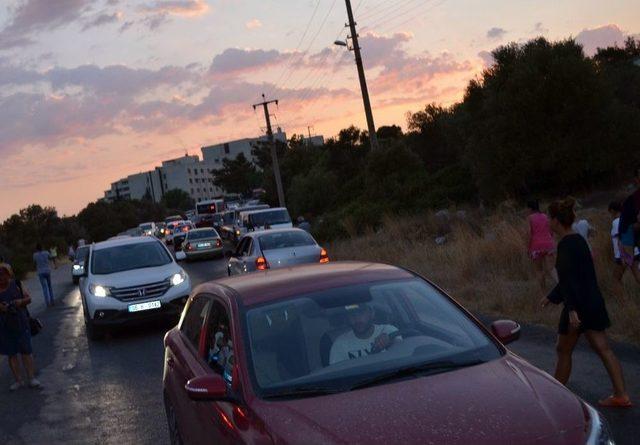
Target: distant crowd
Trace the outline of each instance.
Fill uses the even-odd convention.
[[[539,203],[533,200],[528,203],[529,213],[529,231],[528,254],[533,264],[542,295],[541,304],[543,308],[552,303],[563,305],[558,328],[556,379],[565,385],[571,375],[572,354],[580,335],[584,333],[591,347],[601,358],[613,384],[613,394],[599,402],[602,407],[631,407],[631,402],[625,388],[623,373],[619,362],[609,345],[606,331],[611,325],[603,295],[599,287],[589,238],[593,228],[586,219],[578,219],[575,210],[576,202],[572,197],[550,203],[547,214],[541,212]],[[634,170],[635,191],[622,202],[612,201],[608,208],[612,220],[611,231],[613,273],[617,284],[616,293],[623,293],[622,279],[626,271],[630,270],[637,283],[640,284],[640,222],[638,218],[640,211],[640,167]],[[546,287],[548,279],[555,285],[551,291]]]

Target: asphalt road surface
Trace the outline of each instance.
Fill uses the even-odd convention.
[[[166,324],[151,325],[115,333],[103,341],[90,343],[85,336],[78,289],[59,278],[56,291],[65,298],[56,307],[48,310],[41,308],[36,310],[46,329],[33,340],[39,377],[45,387],[41,390],[21,390],[10,394],[8,387],[12,381],[4,359],[0,359],[0,444],[140,444],[167,444],[168,440],[162,397],[163,335],[170,326]],[[639,406],[629,410],[603,410],[619,444],[635,444],[640,436],[640,349],[616,343],[615,349],[622,361],[631,395]],[[582,343],[576,351],[574,358],[574,372],[570,385],[571,389],[589,402],[594,403],[609,391],[609,382],[604,369],[595,355]],[[554,332],[538,327],[524,327],[521,339],[510,348],[543,370],[552,371],[554,362]],[[225,260],[183,263],[194,285],[226,275]],[[35,300],[42,297],[36,289],[32,294]]]

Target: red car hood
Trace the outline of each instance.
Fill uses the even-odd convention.
[[[445,373],[321,397],[281,401],[257,401],[253,406],[256,415],[261,418],[277,443],[298,444],[340,444],[344,443],[377,444],[401,443],[406,444],[523,444],[552,445],[585,443],[585,417],[579,399],[548,375],[515,356],[511,354],[489,363]]]

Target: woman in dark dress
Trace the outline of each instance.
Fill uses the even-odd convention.
[[[543,307],[551,303],[564,305],[559,323],[557,349],[558,359],[555,372],[555,379],[566,385],[571,373],[572,353],[580,335],[584,333],[592,349],[599,355],[612,381],[614,394],[600,401],[600,406],[619,407],[630,407],[631,403],[625,388],[623,375],[620,363],[609,346],[605,330],[611,326],[603,297],[600,290],[590,249],[583,237],[572,230],[572,225],[575,219],[575,200],[570,198],[550,204],[549,213],[551,221],[551,228],[558,238],[556,266],[559,282],[547,297],[542,300]]]
[[[22,377],[18,355],[22,355],[22,362],[28,377],[27,383],[30,387],[38,388],[42,385],[34,376],[34,364],[32,352],[30,328],[26,308],[31,301],[30,297],[26,292],[22,292],[13,278],[12,268],[3,262],[0,266],[0,355],[7,355],[10,368],[16,381],[9,388],[13,391],[25,386]]]

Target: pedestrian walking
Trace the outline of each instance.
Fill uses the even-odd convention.
[[[586,242],[583,237],[572,230],[572,226],[575,221],[575,200],[569,198],[550,204],[549,211],[551,228],[559,239],[557,250],[556,270],[560,281],[541,303],[544,308],[550,303],[564,305],[559,322],[557,348],[557,363],[554,378],[566,385],[571,373],[573,351],[581,334],[584,333],[591,347],[600,357],[608,373],[613,385],[613,395],[599,401],[600,406],[611,407],[628,407],[632,405],[626,390],[621,365],[609,345],[606,329],[610,327],[610,322],[603,297],[598,285],[593,258]]]
[[[628,256],[633,256],[635,247],[640,246],[640,224],[638,217],[640,210],[640,166],[637,166],[634,171],[634,181],[636,189],[631,195],[624,200],[621,211],[619,226],[619,235],[623,250]]]
[[[300,229],[304,230],[309,233],[310,233],[311,229],[311,225],[307,222],[303,216],[299,216],[297,219],[297,227]]]
[[[551,279],[552,283],[556,283],[557,279],[554,268],[555,244],[550,227],[549,219],[546,214],[541,213],[538,200],[530,200],[527,205],[529,210],[528,223],[529,221],[529,232],[528,253],[530,258],[533,263],[535,273],[543,296],[547,291],[547,277]]]
[[[32,353],[31,332],[26,308],[31,302],[31,298],[28,293],[19,288],[13,274],[11,267],[3,262],[0,266],[0,355],[8,356],[9,365],[15,381],[10,387],[11,392],[19,389],[25,385],[20,364],[19,355],[21,355],[22,367],[26,373],[28,387],[40,388],[41,384],[35,377],[35,367]]]
[[[627,254],[622,245],[619,234],[619,228],[620,216],[622,209],[622,204],[618,201],[614,201],[609,204],[608,210],[612,218],[611,235],[615,265],[614,274],[614,278],[618,286],[617,294],[621,295],[623,290],[622,285],[623,276],[627,269],[630,269],[637,283],[640,284],[640,270],[638,267],[640,256],[640,249],[636,246],[632,255]]]
[[[73,262],[75,259],[75,251],[72,244],[69,245],[68,253],[68,257],[71,262]]]
[[[36,247],[36,251],[33,255],[33,260],[36,266],[37,273],[41,284],[45,301],[47,307],[54,306],[54,297],[51,282],[50,256],[50,252],[43,250],[42,246],[39,243]]]
[[[57,251],[57,247],[53,246],[52,246],[49,251],[49,254],[51,262],[53,263],[54,269],[57,269],[57,255],[58,257]]]

